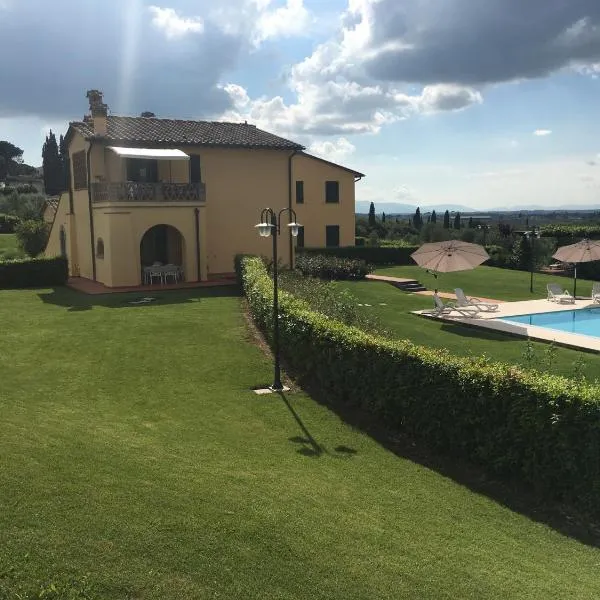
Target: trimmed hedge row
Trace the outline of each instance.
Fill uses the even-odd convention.
[[[68,268],[67,259],[62,257],[54,258],[41,258],[6,261],[0,261],[0,289],[15,288],[38,287],[42,287],[66,284],[68,277]]]
[[[374,268],[362,260],[341,258],[319,254],[305,254],[297,257],[296,262],[296,268],[305,276],[317,277],[322,279],[333,280],[363,280]]]
[[[600,239],[600,224],[590,225],[562,224],[550,224],[541,227],[541,233],[542,237],[563,238],[573,239],[573,243],[577,238]]]
[[[20,222],[19,218],[13,215],[4,214],[0,214],[0,234],[7,234],[14,233],[16,227]]]
[[[297,249],[298,256],[305,254],[319,254],[333,256],[340,258],[345,258],[363,260],[370,264],[381,265],[408,265],[415,264],[410,255],[419,248],[416,246],[390,247],[357,246],[349,246],[345,247],[315,248],[309,248]]]
[[[483,465],[492,473],[519,477],[545,495],[571,502],[600,515],[600,386],[588,384],[481,359],[459,358],[445,351],[419,347],[408,341],[388,340],[340,323],[310,310],[305,302],[281,291],[280,300],[280,322],[281,348],[290,367],[296,375],[316,385],[325,397],[372,413],[394,429],[400,429],[423,440],[436,451],[462,456]],[[253,319],[269,339],[272,320],[272,281],[260,259],[241,257],[235,262]]]

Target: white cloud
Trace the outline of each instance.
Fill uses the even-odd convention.
[[[552,134],[552,130],[544,129],[538,129],[533,132],[534,137],[535,136],[542,137],[547,136]]]
[[[311,21],[311,17],[309,12],[305,7],[302,0],[287,0],[286,4],[273,10],[268,10],[270,4],[270,0],[255,0],[259,10],[259,14],[256,23],[253,41],[257,45],[268,39],[296,36],[301,35],[306,32]]]
[[[332,141],[317,141],[312,143],[308,148],[309,152],[326,159],[336,162],[342,161],[355,152],[356,147],[344,137],[340,137],[336,140]]]
[[[180,38],[188,34],[192,33],[201,34],[204,30],[204,21],[199,17],[180,17],[173,8],[162,8],[155,6],[151,6],[147,8],[153,14],[152,23],[157,29],[162,30],[168,39]]]

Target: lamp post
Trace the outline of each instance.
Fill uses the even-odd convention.
[[[487,234],[490,228],[488,224],[483,225],[479,224],[478,226],[477,224],[477,229],[483,232],[483,245],[486,246],[487,242]]]
[[[531,240],[531,245],[530,252],[531,250],[530,267],[530,292],[533,293],[533,278],[535,258],[535,239],[539,239],[541,235],[540,229],[534,226],[532,230],[523,232],[524,239]]]
[[[277,239],[281,233],[281,215],[287,211],[292,220],[287,224],[293,237],[297,237],[298,233],[299,225],[296,221],[297,218],[294,210],[290,208],[283,208],[277,214],[272,208],[266,208],[261,211],[261,221],[255,226],[258,230],[260,236],[265,237],[272,236],[273,278],[273,341],[274,363],[274,379],[271,388],[274,391],[283,391],[283,386],[281,380],[279,338],[279,320],[278,297],[278,258]]]

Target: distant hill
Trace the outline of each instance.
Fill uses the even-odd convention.
[[[416,211],[417,205],[393,202],[375,202],[375,209],[378,215],[382,212],[389,214],[410,214]],[[447,210],[451,211],[468,212],[478,212],[474,209],[463,205],[455,204],[441,204],[437,205],[420,206],[421,213],[426,213],[434,210],[438,213],[443,213]],[[367,214],[370,207],[370,201],[356,201],[356,212],[360,214]]]

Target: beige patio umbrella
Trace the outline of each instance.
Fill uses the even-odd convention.
[[[418,250],[411,254],[414,261],[421,267],[432,272],[437,282],[438,273],[443,273],[473,269],[489,259],[489,255],[482,246],[457,240],[451,240],[449,241],[423,244]],[[435,291],[437,294],[437,286]]]
[[[594,241],[585,239],[577,243],[561,247],[556,251],[553,257],[562,262],[574,264],[574,287],[573,296],[576,297],[577,269],[577,263],[590,262],[600,260],[600,241]]]

